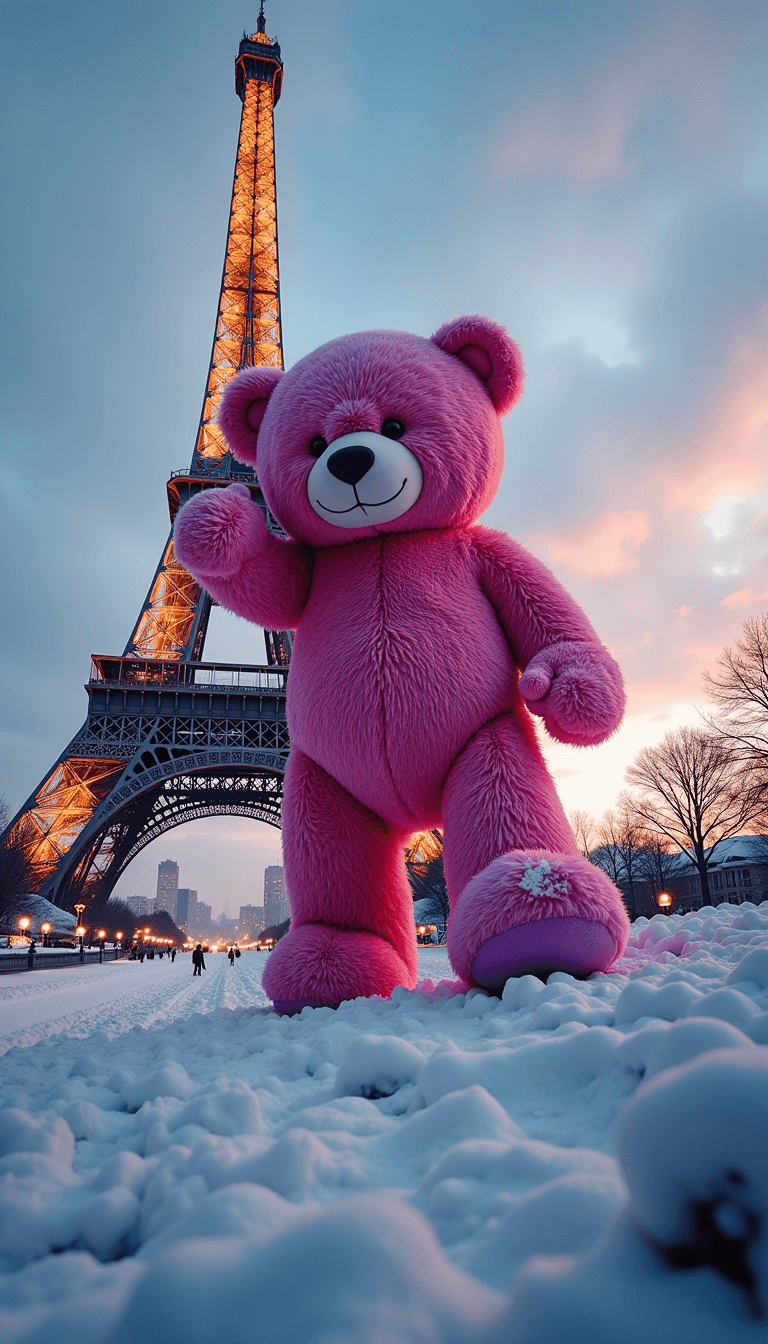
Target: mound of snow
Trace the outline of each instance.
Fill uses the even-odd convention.
[[[264,957],[248,952],[234,966],[212,954],[204,977],[192,978],[190,961],[115,964],[5,976],[0,989],[0,1334],[10,1344],[119,1344],[129,1338],[371,1341],[375,1344],[639,1343],[666,1335],[679,1344],[762,1339],[766,1288],[765,1077],[768,1036],[768,908],[743,905],[636,923],[618,967],[581,983],[566,974],[510,980],[500,1000],[451,980],[444,948],[421,949],[418,989],[279,1018],[260,988]]]

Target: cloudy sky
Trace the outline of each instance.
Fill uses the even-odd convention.
[[[506,425],[506,477],[486,521],[510,532],[553,566],[621,661],[630,693],[626,725],[611,743],[590,752],[558,748],[549,754],[566,805],[600,812],[613,801],[635,751],[678,723],[697,721],[704,671],[768,599],[768,11],[763,0],[654,0],[636,7],[619,0],[476,0],[267,0],[268,31],[282,42],[286,81],[276,115],[281,275],[287,365],[330,337],[375,326],[429,332],[460,312],[485,311],[506,325],[523,348],[528,374],[525,397]],[[13,811],[38,784],[84,718],[89,654],[122,651],[154,569],[167,529],[165,478],[190,460],[207,367],[220,276],[240,107],[233,90],[233,64],[241,31],[255,27],[257,0],[70,0],[6,1],[0,87],[4,132],[2,176],[2,601],[0,785]],[[224,819],[180,827],[143,852],[120,882],[122,894],[153,892],[158,859],[177,857],[183,881],[217,908],[261,898],[264,864],[279,858],[279,833],[255,823]],[[258,634],[216,611],[205,656],[263,661]]]

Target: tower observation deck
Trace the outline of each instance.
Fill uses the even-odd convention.
[[[94,655],[88,684],[89,710],[85,723],[0,838],[21,846],[34,878],[34,888],[57,904],[71,907],[81,897],[95,919],[131,858],[163,832],[192,818],[222,814],[247,815],[279,826],[283,775],[289,745],[285,717],[285,689],[291,649],[291,632],[265,631],[267,664],[236,666],[202,662],[212,598],[175,558],[172,527],[178,507],[199,490],[222,487],[235,480],[245,483],[273,526],[254,469],[233,460],[215,418],[225,385],[242,368],[256,365],[283,366],[278,250],[273,112],[282,89],[283,65],[278,41],[267,36],[263,0],[255,32],[242,36],[235,64],[235,88],[242,106],[219,303],[200,419],[189,469],[172,474],[167,486],[171,527],[150,587],[122,656]]]

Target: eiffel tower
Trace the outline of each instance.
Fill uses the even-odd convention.
[[[274,527],[253,469],[233,461],[215,419],[222,390],[240,368],[256,365],[283,366],[278,257],[273,111],[281,92],[283,68],[279,44],[267,36],[262,0],[255,34],[242,36],[235,65],[235,86],[242,108],[221,289],[203,405],[190,470],[173,473],[167,485],[171,529],[149,590],[122,656],[92,656],[86,721],[4,833],[20,843],[42,896],[65,908],[84,900],[92,918],[97,916],[126,866],[150,842],[169,829],[195,818],[224,814],[248,816],[280,827],[283,774],[289,748],[284,700],[291,649],[291,632],[265,631],[267,664],[260,666],[211,664],[202,660],[212,599],[174,557],[173,522],[180,505],[199,491],[244,481]]]

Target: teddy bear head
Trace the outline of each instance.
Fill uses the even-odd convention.
[[[501,326],[483,317],[465,317],[443,325],[431,340],[395,331],[363,332],[332,341],[302,359],[287,373],[268,367],[246,368],[226,387],[218,421],[235,457],[257,467],[262,490],[274,516],[289,535],[313,546],[333,546],[385,533],[468,526],[485,510],[497,492],[503,465],[503,439],[500,420],[521,394],[523,374],[520,352]]]

